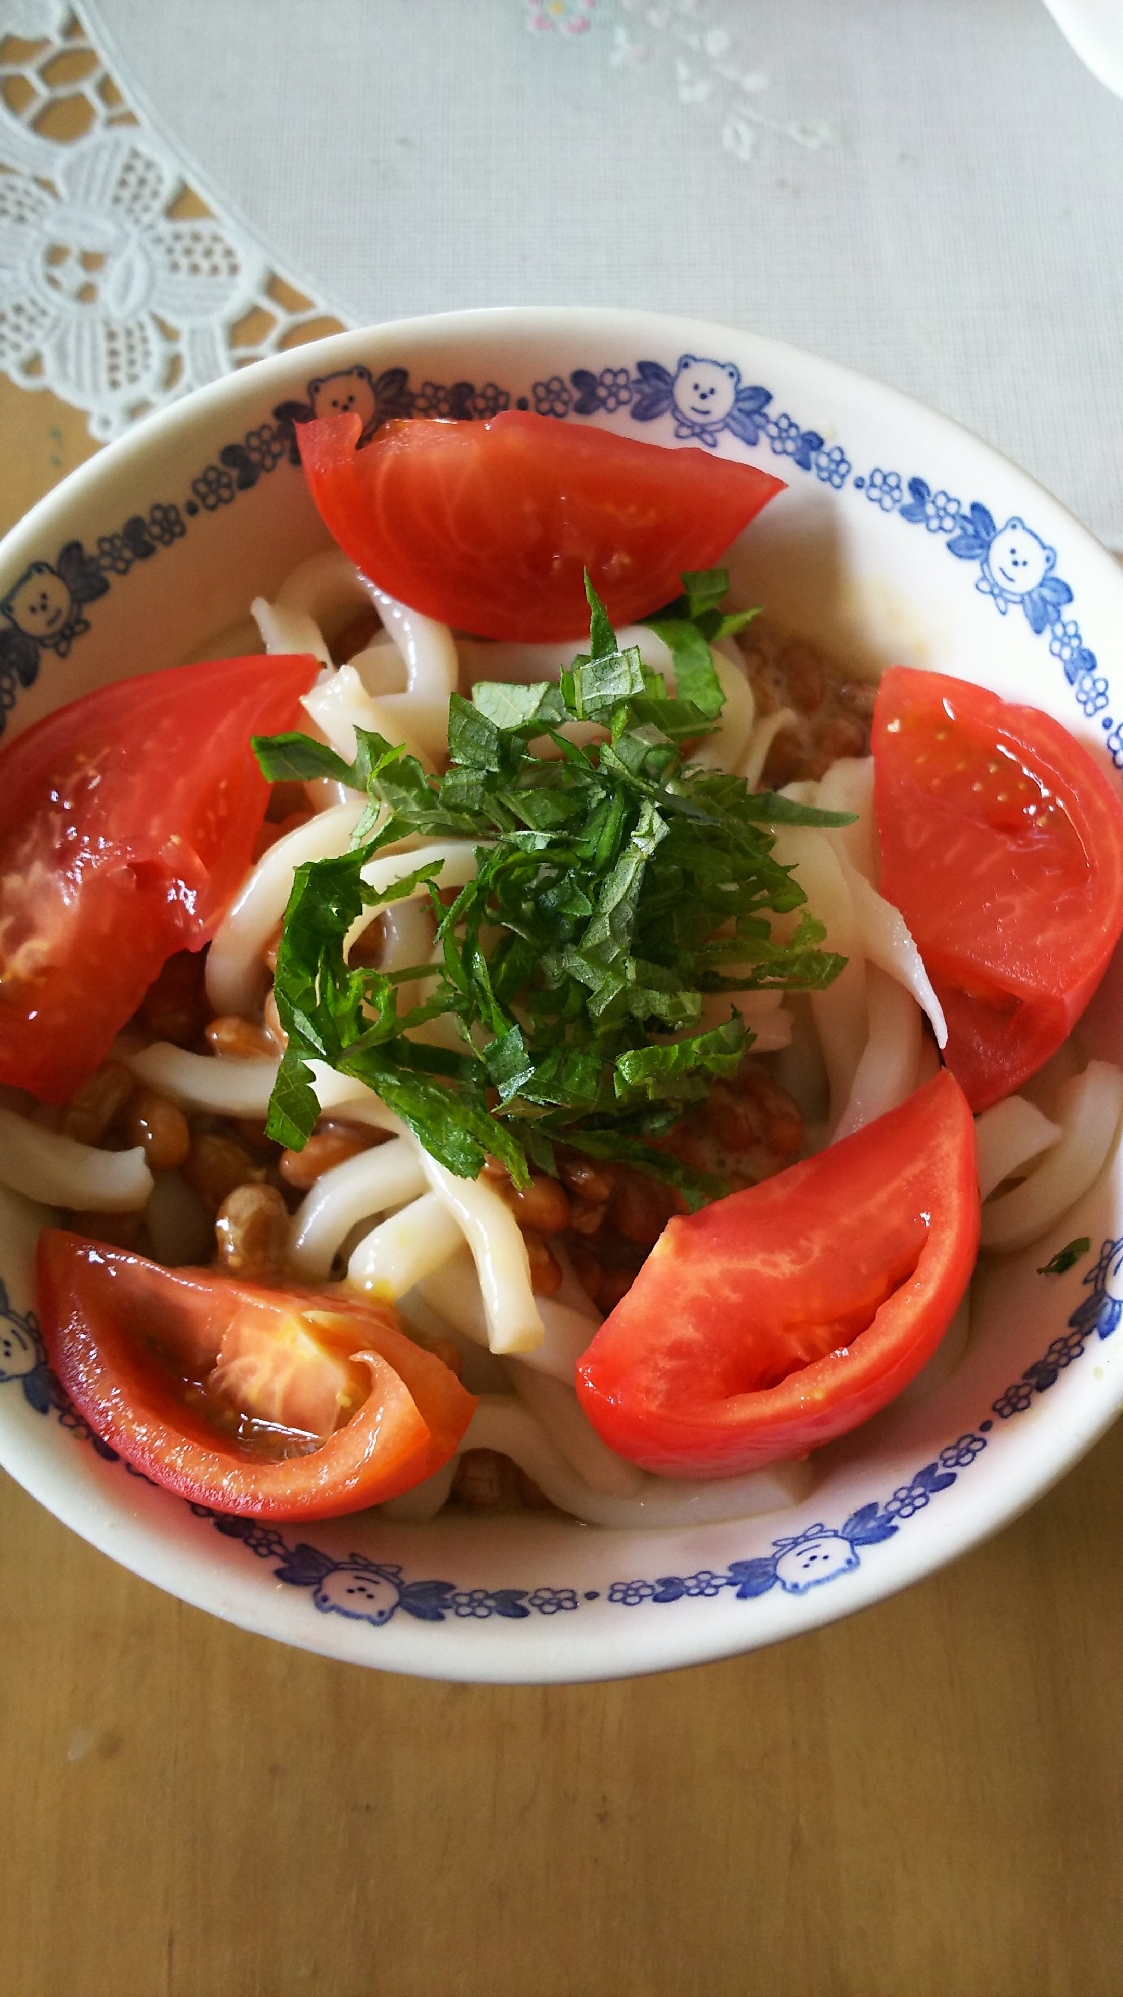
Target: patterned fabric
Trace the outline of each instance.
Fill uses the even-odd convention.
[[[26,388],[47,388],[88,414],[92,435],[104,440],[117,436],[138,418],[253,359],[291,345],[304,329],[314,333],[341,329],[340,319],[325,320],[323,304],[299,289],[241,224],[208,211],[169,144],[128,105],[75,15],[49,0],[21,0],[0,12],[0,27],[10,30],[0,45],[0,369]]]
[[[75,0],[81,21],[147,140],[157,139],[227,236],[252,250],[320,308],[356,325],[479,304],[629,304],[744,327],[823,353],[946,411],[1024,465],[1111,545],[1123,547],[1123,403],[1117,391],[1123,260],[1123,208],[1110,197],[1123,176],[1123,125],[1116,102],[1079,66],[1039,0],[950,9],[927,0],[759,0],[554,0],[531,11],[526,0],[423,0],[427,33],[417,33],[417,0],[334,0],[327,11],[297,0],[234,8],[222,0]],[[1026,132],[1048,132],[1048,144],[1026,146]]]

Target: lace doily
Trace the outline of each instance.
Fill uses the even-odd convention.
[[[117,436],[139,417],[252,360],[343,328],[345,323],[280,267],[249,231],[208,204],[169,144],[129,105],[74,11],[52,0],[6,0],[0,18],[0,198],[0,368],[25,389],[47,388],[88,415],[90,432],[101,441]]]

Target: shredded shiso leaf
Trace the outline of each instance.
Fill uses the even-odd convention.
[[[451,1173],[474,1179],[491,1155],[524,1187],[531,1167],[553,1172],[558,1140],[598,1159],[626,1161],[677,1187],[692,1208],[724,1192],[723,1184],[651,1144],[707,1096],[714,1080],[735,1070],[754,1038],[740,1015],[703,1030],[702,995],[750,989],[820,990],[838,975],[846,960],[820,948],[825,930],[806,908],[788,942],[772,939],[770,917],[805,907],[805,895],[789,869],[772,860],[772,825],[842,826],[851,820],[750,789],[741,778],[690,763],[691,747],[714,730],[724,699],[709,647],[752,615],[723,616],[724,570],[685,575],[683,597],[649,621],[675,656],[675,696],[632,646],[623,650],[590,583],[591,642],[554,684],[483,683],[450,701],[448,772],[433,778],[402,748],[359,728],[353,765],[300,732],[253,741],[259,764],[270,781],[333,778],[370,798],[348,854],[297,868],[278,950],[274,994],[288,1044],[271,1100],[268,1135],[299,1150],[321,1114],[308,1064],[315,1059],[368,1085]],[[347,965],[343,942],[359,915],[411,895],[423,884],[437,919],[438,962],[386,972]],[[377,892],[362,877],[374,855],[409,836],[478,840],[475,876],[447,907],[439,897],[439,859]],[[444,1014],[456,1021],[461,1052],[412,1038],[415,1029]],[[605,739],[581,748],[561,732],[572,721],[597,723]],[[398,986],[425,978],[425,1002],[399,1012]],[[557,749],[551,760],[530,753],[529,743],[547,736]]]

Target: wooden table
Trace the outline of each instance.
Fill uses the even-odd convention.
[[[694,1671],[601,1686],[499,1689],[414,1682],[318,1659],[233,1630],[135,1580],[60,1526],[7,1479],[0,1480],[0,1616],[3,1620],[0,1997],[702,1997],[1118,1997],[1123,1987],[1123,1428],[1117,1428],[1055,1492],[993,1542],[903,1597],[785,1646]],[[0,526],[92,450],[78,414],[0,381]]]

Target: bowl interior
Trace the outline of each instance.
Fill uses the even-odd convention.
[[[0,547],[0,709],[9,739],[41,715],[97,685],[192,658],[259,649],[247,606],[327,541],[294,459],[294,423],[349,396],[370,425],[389,412],[484,417],[511,406],[767,465],[790,482],[731,555],[735,595],[870,673],[895,660],[955,673],[1052,712],[1113,769],[1122,763],[1123,577],[1081,527],[1023,474],[941,417],[831,365],[738,332],[645,314],[547,311],[461,314],[341,336],[245,371],[143,425],[53,492]],[[0,1461],[82,1535],[161,1586],[249,1628],[353,1661],[450,1678],[562,1680],[662,1668],[749,1648],[849,1612],[926,1573],[1011,1517],[1091,1445],[1123,1401],[1123,1338],[1115,1341],[1120,1182],[1115,1160],[1047,1241],[979,1269],[964,1360],[928,1398],[901,1402],[815,1459],[813,1488],[802,1503],[754,1518],[669,1531],[595,1531],[552,1516],[445,1516],[421,1528],[363,1514],[301,1533],[203,1514],[147,1484],[95,1442],[50,1380],[34,1315],[32,1248],[47,1211],[0,1192]],[[1085,1055],[1123,1058],[1117,961],[1079,1031]],[[1036,1273],[1057,1245],[1087,1234],[1091,1252],[1060,1278]]]

